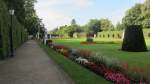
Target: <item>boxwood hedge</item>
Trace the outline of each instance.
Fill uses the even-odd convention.
[[[0,0],[0,59],[3,59],[8,57],[10,52],[10,41],[9,32],[11,25],[10,21],[11,21],[9,13],[8,8],[4,2],[3,0]],[[13,17],[13,26],[12,24],[13,30],[13,41],[14,49],[15,49],[19,46],[26,40],[27,40],[27,36],[28,34],[25,30],[25,29],[18,21],[14,15]]]
[[[109,38],[114,39],[112,38],[117,39],[121,39],[123,35],[123,31],[105,31],[103,32],[99,32],[97,36],[97,38]],[[144,36],[146,39],[150,38],[150,29],[143,29]]]

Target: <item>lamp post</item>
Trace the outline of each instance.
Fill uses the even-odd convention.
[[[14,52],[13,48],[14,50],[13,43],[13,17],[15,10],[14,9],[10,9],[9,11],[11,19],[11,24],[9,33],[10,39],[10,53],[11,51],[10,56],[13,57],[14,56]]]

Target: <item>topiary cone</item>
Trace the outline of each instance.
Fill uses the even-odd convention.
[[[142,29],[142,26],[138,25],[130,25],[129,27],[128,25],[125,31],[123,40],[122,49],[124,51],[138,52],[142,52],[147,51],[147,49],[144,37]]]

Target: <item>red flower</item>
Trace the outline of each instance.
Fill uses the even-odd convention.
[[[80,44],[96,44],[96,42],[80,42]]]

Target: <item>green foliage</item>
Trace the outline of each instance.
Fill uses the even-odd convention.
[[[83,31],[82,30],[80,26],[76,24],[76,20],[74,18],[71,22],[71,25],[67,25],[61,26],[60,27],[53,30],[52,33],[55,34],[64,35],[68,34],[69,37],[73,37],[74,32],[75,33],[79,33]]]
[[[91,61],[95,62],[97,64],[102,64],[108,68],[109,69],[119,71],[123,71],[123,69],[119,60],[117,59],[106,56],[103,55],[99,53],[94,54],[96,55],[90,57]]]
[[[139,24],[140,26],[141,22],[141,18],[142,10],[141,9],[142,5],[140,4],[136,4],[136,5],[127,11],[126,15],[123,19],[123,24],[128,25],[138,25]]]
[[[98,32],[97,38],[101,38],[112,39],[122,39],[123,33],[125,31],[121,30],[117,30],[119,31],[108,31]],[[146,39],[150,38],[150,29],[143,29],[144,37]]]
[[[93,42],[93,38],[87,37],[86,42]]]
[[[10,22],[11,21],[7,6],[6,5],[2,0],[0,2],[0,12],[1,10],[0,15],[0,58],[3,59],[7,57],[9,55],[10,51],[10,38],[9,33],[11,25]],[[23,43],[27,38],[27,34],[28,34],[25,30],[24,28],[19,22],[15,16],[12,17],[13,21],[12,25],[13,31],[13,39],[14,49],[15,49]]]
[[[125,25],[120,23],[121,22],[117,23],[116,28],[115,30],[119,31],[125,29]]]
[[[114,27],[112,23],[109,19],[102,19],[100,20],[101,28],[103,31],[114,30]]]
[[[103,38],[99,39],[100,38],[94,39],[98,44],[92,45],[83,45],[79,43],[86,40],[82,38],[83,39],[55,39],[54,41],[55,43],[60,44],[71,47],[72,48],[83,49],[87,49],[91,51],[96,53],[100,53],[103,56],[109,56],[109,58],[114,58],[114,57],[118,59],[119,60],[124,63],[128,63],[130,68],[131,65],[131,67],[135,67],[135,66],[143,68],[148,67],[150,63],[149,58],[150,60],[150,52],[137,52],[139,53],[131,52],[124,52],[119,49],[121,49],[120,45],[121,47],[121,43],[120,40],[116,39],[112,40],[114,39],[101,39]],[[150,48],[150,39],[148,39],[146,40],[149,50]],[[109,43],[106,42],[111,42]]]
[[[136,4],[135,6],[128,10],[125,16],[122,21],[124,25],[127,25],[125,26],[130,25],[142,25],[144,29],[145,28],[150,28],[150,8],[149,10],[150,6],[150,0],[146,0],[145,3],[141,4]]]
[[[149,19],[150,17],[150,9],[149,11],[150,5],[150,0],[146,0],[142,7],[142,15],[143,19]]]
[[[95,19],[91,19],[89,23],[86,25],[87,27],[86,31],[89,35],[89,33],[95,35],[93,34],[98,34],[96,33],[101,31],[101,25],[99,20]]]
[[[82,38],[85,37],[83,38],[87,37],[87,36],[86,32],[82,32],[80,33],[76,33],[74,34],[74,38]]]
[[[142,22],[144,28],[150,28],[150,18],[146,19]]]
[[[107,19],[100,19],[102,20],[95,19],[91,19],[86,25],[82,26],[82,27],[77,24],[74,18],[71,22],[71,25],[60,26],[60,27],[53,30],[52,32],[54,33],[61,34],[59,35],[67,34],[71,37],[73,37],[73,34],[76,33],[87,32],[85,33],[92,35],[93,37],[95,33],[97,35],[98,32],[105,30],[114,30],[114,27],[111,21]]]
[[[7,7],[11,7],[7,9],[14,9],[15,11],[16,18],[17,18],[20,23],[24,25],[25,13],[25,7],[24,6],[25,0],[4,0],[5,4],[6,2]]]

